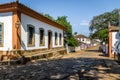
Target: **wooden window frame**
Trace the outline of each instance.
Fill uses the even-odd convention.
[[[59,33],[55,32],[55,45],[58,45],[58,34]]]
[[[45,30],[43,28],[39,28],[39,46],[45,46]],[[41,34],[40,30],[43,30],[43,36],[42,45],[41,42]]]
[[[2,28],[2,44],[1,42],[0,47],[3,47],[4,41],[4,23],[0,22],[0,24]]]
[[[32,47],[35,46],[35,27],[33,25],[29,24],[27,26],[27,45],[28,47]],[[29,29],[30,27],[34,29],[33,35],[32,44],[29,44]]]
[[[62,45],[62,35],[63,34],[59,33],[59,45]]]

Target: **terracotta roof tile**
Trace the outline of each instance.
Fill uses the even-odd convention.
[[[75,36],[77,38],[89,38],[87,36],[80,34]]]

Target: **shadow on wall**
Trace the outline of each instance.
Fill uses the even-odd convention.
[[[17,35],[19,39],[19,42],[22,42],[20,43],[22,48],[25,50],[26,50],[26,47],[24,41],[23,41],[18,33],[18,28],[17,31]]]
[[[115,61],[116,59],[119,63],[120,61],[120,39],[119,41],[120,37],[120,33],[118,31],[115,36],[115,40],[116,40],[114,44],[114,46],[112,46],[112,50],[113,48],[112,52],[113,50]]]
[[[115,36],[116,39],[119,39],[120,36],[118,31]]]
[[[26,50],[26,48],[25,44],[23,40],[21,40],[21,45],[24,50]]]

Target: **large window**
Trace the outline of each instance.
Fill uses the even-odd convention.
[[[40,46],[44,46],[45,45],[44,34],[44,29],[40,28],[39,30],[40,38]]]
[[[4,42],[3,38],[4,39],[3,33],[4,33],[3,27],[3,23],[0,23],[0,47],[4,46],[3,45],[3,40]]]
[[[59,37],[59,45],[62,45],[62,36],[60,32]]]
[[[28,46],[35,46],[35,30],[33,25],[27,25],[28,31]]]
[[[58,35],[56,31],[55,34],[55,45],[58,45]]]

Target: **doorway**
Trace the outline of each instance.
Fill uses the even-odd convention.
[[[48,31],[48,49],[51,49],[52,47],[52,31]]]

